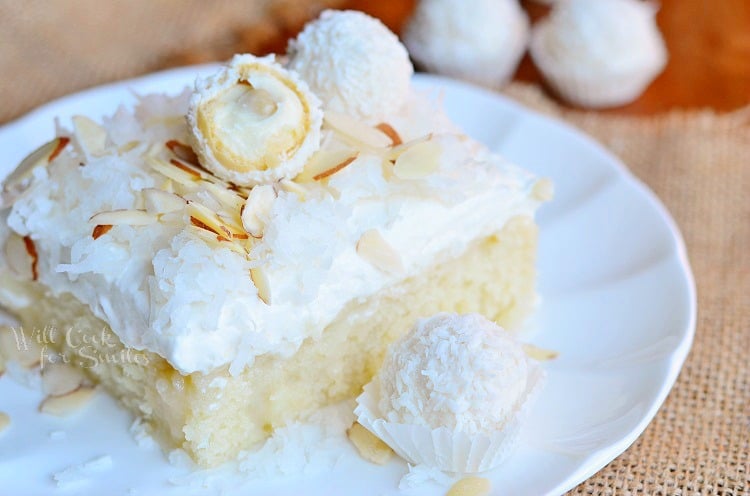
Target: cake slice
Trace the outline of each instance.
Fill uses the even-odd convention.
[[[147,95],[132,109],[122,108],[99,124],[81,116],[23,162],[4,184],[1,228],[0,303],[18,317],[25,330],[48,328],[53,353],[82,369],[143,421],[165,449],[182,448],[202,467],[220,464],[267,437],[272,431],[323,406],[356,396],[378,370],[388,345],[406,332],[417,319],[441,311],[478,312],[508,328],[517,327],[535,308],[536,208],[549,197],[550,184],[512,165],[461,133],[447,118],[433,96],[407,86],[396,103],[358,102],[356,112],[312,84],[304,69],[293,70],[303,37],[286,67],[272,59],[244,55],[177,96]],[[393,36],[376,21],[354,13],[327,13],[319,23],[360,23]],[[362,109],[388,109],[385,115],[362,115]],[[386,98],[376,92],[361,92],[362,100]],[[330,52],[313,51],[311,56],[325,58]]]

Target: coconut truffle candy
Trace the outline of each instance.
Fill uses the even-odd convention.
[[[538,22],[533,28],[530,45],[531,56],[547,82],[561,97],[576,105],[593,108],[613,107],[626,104],[638,98],[664,68],[668,57],[666,47],[655,21],[656,3],[638,0],[558,0],[548,17]]]
[[[359,422],[410,463],[426,465],[452,473],[474,473],[489,470],[499,465],[514,447],[521,422],[530,400],[541,384],[544,374],[538,363],[528,357],[521,344],[513,335],[478,314],[461,315],[441,313],[429,318],[419,320],[413,329],[389,348],[380,372],[357,399],[357,413]]]
[[[529,36],[529,20],[517,0],[420,0],[404,29],[404,42],[415,61],[429,71],[493,87],[501,86],[511,78],[527,47]]]
[[[0,302],[28,328],[74,329],[78,340],[56,339],[52,345],[139,417],[165,449],[182,448],[201,466],[215,466],[251,448],[279,427],[303,418],[319,407],[356,397],[379,369],[389,345],[407,332],[418,317],[442,311],[478,312],[512,329],[535,308],[535,209],[550,196],[550,184],[510,164],[458,131],[436,103],[437,95],[419,93],[408,84],[412,66],[382,57],[382,46],[403,52],[392,34],[361,14],[327,12],[304,31],[286,68],[271,58],[241,55],[178,96],[146,95],[132,109],[122,108],[99,124],[79,115],[55,139],[29,156],[3,184],[2,261],[0,269]],[[334,55],[338,66],[322,90],[306,69]],[[399,92],[372,92],[372,80],[353,82],[350,77],[381,79],[386,67],[389,80],[407,81]],[[373,28],[373,37],[349,38],[352,16]],[[117,359],[83,360],[76,345],[87,335],[91,344],[86,354]],[[318,29],[349,34],[318,39],[308,34]],[[331,94],[352,95],[341,101]]]

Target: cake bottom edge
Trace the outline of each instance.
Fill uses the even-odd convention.
[[[197,373],[182,375],[158,354],[126,348],[107,325],[71,296],[49,297],[38,283],[11,281],[3,277],[0,304],[15,313],[26,329],[58,329],[62,338],[48,344],[55,353],[81,368],[95,382],[100,384],[136,416],[140,417],[165,450],[180,448],[186,451],[199,466],[208,467],[236,458],[240,451],[248,450],[279,428],[319,408],[356,396],[377,371],[389,345],[409,330],[417,319],[442,311],[465,313],[478,312],[510,329],[517,328],[536,307],[535,268],[537,228],[531,217],[521,216],[512,219],[497,233],[476,241],[459,257],[437,265],[361,301],[351,301],[323,331],[318,339],[308,339],[290,358],[264,354],[237,376],[230,375],[225,367],[207,374]],[[33,295],[34,304],[24,307],[13,306],[23,299],[9,297],[15,289]],[[68,332],[74,332],[73,339],[66,339]]]

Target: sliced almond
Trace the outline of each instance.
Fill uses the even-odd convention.
[[[357,155],[350,157],[341,162],[337,164],[333,167],[313,176],[313,180],[318,181],[327,178],[343,169],[350,164],[356,160]]]
[[[241,211],[241,216],[242,224],[247,233],[256,238],[262,237],[265,226],[265,219],[269,214],[276,198],[276,193],[272,186],[268,185],[258,185],[252,189]]]
[[[136,226],[153,224],[158,220],[157,216],[144,210],[130,209],[115,210],[100,212],[92,216],[89,220],[90,223],[97,225],[127,225]]]
[[[347,115],[333,112],[326,112],[324,116],[324,123],[336,132],[338,136],[351,144],[370,148],[385,148],[391,145],[391,140],[381,131]]]
[[[402,153],[396,160],[393,171],[394,175],[401,179],[411,180],[424,178],[437,170],[439,166],[442,153],[442,147],[437,143],[433,141],[426,141],[412,146]]]
[[[122,155],[134,149],[139,146],[141,142],[137,140],[133,140],[121,145],[118,149],[118,155]]]
[[[0,412],[0,432],[2,432],[10,426],[11,422],[9,415],[4,412]]]
[[[89,404],[97,389],[90,387],[82,386],[75,390],[60,396],[49,396],[39,405],[39,412],[61,417],[70,415],[82,409]]]
[[[346,431],[349,439],[359,452],[360,456],[366,460],[379,465],[384,465],[393,457],[394,453],[390,447],[360,424],[356,422]]]
[[[488,479],[479,477],[468,477],[459,480],[451,486],[446,495],[447,496],[485,496],[489,494],[492,488],[491,483]]]
[[[555,359],[559,356],[559,352],[552,350],[542,348],[529,343],[524,343],[522,346],[524,351],[529,357],[539,361],[546,361]]]
[[[38,253],[36,249],[36,245],[29,235],[23,237],[23,240],[27,253],[31,259],[31,265],[32,279],[36,281],[38,278],[38,259],[39,261]]]
[[[29,187],[33,173],[38,167],[46,166],[55,159],[70,141],[68,137],[58,137],[36,149],[22,160],[19,164],[6,178],[3,182],[3,197],[2,208],[7,207],[25,190]]]
[[[209,246],[217,248],[226,248],[231,250],[241,256],[247,256],[247,251],[243,246],[243,245],[224,236],[220,236],[215,234],[211,231],[191,223],[192,229],[192,233],[198,238],[204,241]]]
[[[235,212],[239,215],[240,210],[246,201],[238,192],[230,189],[221,184],[207,181],[202,181],[201,185],[211,196],[225,208],[227,212]]]
[[[145,207],[147,212],[153,214],[162,214],[184,210],[187,203],[183,198],[176,194],[156,188],[144,188],[141,192],[144,199]]]
[[[404,270],[403,263],[399,254],[382,236],[377,229],[372,229],[367,231],[362,235],[357,243],[356,248],[358,255],[382,271],[390,273],[402,273]]]
[[[554,196],[554,185],[550,179],[546,178],[542,178],[535,183],[532,188],[532,196],[537,200],[542,202],[552,200]]]
[[[393,147],[385,154],[385,158],[388,160],[394,161],[402,154],[411,148],[419,144],[430,141],[434,138],[432,134],[428,134]]]
[[[0,352],[3,356],[6,362],[16,362],[23,367],[29,369],[39,365],[41,357],[41,349],[39,344],[33,336],[21,327],[14,327],[2,326],[0,329]]]
[[[171,163],[158,158],[147,156],[146,161],[151,167],[153,169],[176,183],[181,185],[191,190],[196,188],[198,182],[201,178],[201,174],[196,174],[192,171],[184,170],[189,166],[182,167],[178,167]]]
[[[93,228],[92,233],[92,238],[95,240],[107,233],[111,230],[113,226],[110,224],[98,224]]]
[[[282,179],[278,184],[278,188],[283,191],[296,194],[300,201],[305,201],[308,191],[304,186],[300,184],[295,181],[287,179]]]
[[[84,381],[84,377],[82,373],[79,369],[63,363],[48,363],[43,365],[41,372],[43,393],[52,396],[61,396],[72,392],[78,389]]]
[[[76,115],[72,119],[75,130],[75,135],[87,155],[96,156],[102,155],[106,149],[107,132],[104,128],[89,118],[81,115]]]
[[[33,275],[32,266],[33,260],[28,251],[24,239],[12,231],[9,235],[4,248],[5,260],[12,272],[18,277],[23,280],[33,280]]]
[[[193,165],[198,165],[199,163],[198,157],[190,146],[181,142],[177,140],[170,140],[165,143],[166,147],[179,159],[189,163]]]
[[[391,141],[391,146],[397,146],[402,144],[403,142],[400,136],[396,131],[390,124],[384,122],[377,125],[376,128],[388,137]]]
[[[295,181],[302,183],[310,182],[327,177],[348,165],[356,158],[357,152],[350,150],[345,149],[341,150],[320,150],[314,154],[305,166],[304,170],[295,178]]]
[[[205,229],[227,239],[232,239],[235,234],[240,235],[246,233],[241,225],[235,224],[232,219],[221,218],[212,210],[198,202],[194,201],[189,201],[187,207],[187,212],[190,217],[191,224],[197,227]]]
[[[258,297],[267,305],[271,304],[271,297],[270,284],[267,275],[263,269],[259,267],[250,269],[250,276],[258,292]]]

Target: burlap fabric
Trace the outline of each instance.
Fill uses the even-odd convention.
[[[599,139],[621,158],[665,203],[682,229],[698,284],[699,312],[695,344],[676,386],[651,425],[631,448],[575,490],[573,494],[738,495],[750,492],[749,456],[750,446],[750,189],[750,108],[723,115],[703,112],[678,112],[646,119],[569,111],[557,106],[537,88],[516,83],[505,92],[536,109],[561,117]],[[228,57],[233,51],[278,49],[280,42],[323,4],[332,5],[345,3],[333,0],[327,2],[227,0],[206,3],[200,0],[111,0],[105,4],[99,0],[54,1],[40,0],[0,0],[0,122],[5,122],[39,104],[75,90],[179,64]]]

